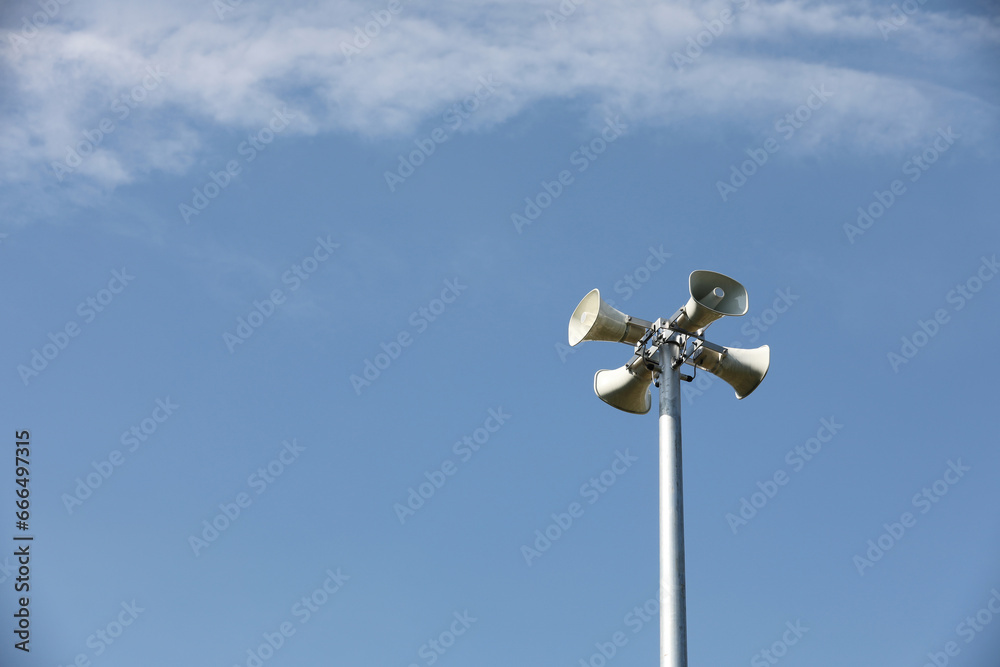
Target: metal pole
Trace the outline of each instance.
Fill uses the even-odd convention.
[[[676,340],[659,344],[659,418],[660,570],[660,667],[687,667],[685,562],[684,555],[683,505],[680,403],[680,372],[675,366],[681,352],[681,347]]]

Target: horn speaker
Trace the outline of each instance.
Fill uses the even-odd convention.
[[[723,316],[743,316],[748,310],[748,294],[743,285],[728,276],[711,271],[698,270],[691,273],[689,279],[689,290],[691,297],[675,320],[676,325],[685,331],[694,332],[702,329]]]
[[[634,345],[652,325],[652,323],[630,317],[611,306],[601,299],[599,289],[594,289],[583,298],[572,314],[568,328],[568,339],[571,347],[588,340],[618,342]]]
[[[754,349],[724,348],[722,352],[700,345],[689,360],[694,365],[722,379],[733,387],[738,399],[743,399],[756,389],[768,372],[770,358],[768,345]]]
[[[634,357],[632,361],[624,366],[614,370],[601,370],[596,373],[594,379],[594,391],[600,399],[613,407],[629,413],[638,414],[646,414],[651,407],[650,385],[653,379],[653,372],[640,357]]]

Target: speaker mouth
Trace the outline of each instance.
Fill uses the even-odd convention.
[[[571,347],[587,340],[618,342],[634,345],[654,323],[625,315],[603,300],[598,289],[594,289],[581,300],[571,316],[568,327],[568,340]]]
[[[748,295],[744,286],[737,281],[723,274],[705,270],[696,270],[691,273],[689,279],[689,290],[692,297],[697,301],[699,306],[724,316],[742,316],[748,312]],[[722,297],[716,297],[714,293],[717,289],[723,292]]]
[[[599,289],[594,289],[582,299],[572,314],[569,325],[568,338],[570,346],[574,346],[586,339],[589,333],[598,319],[600,310],[601,299]]]
[[[765,345],[757,349],[766,354],[766,362],[763,374],[759,378],[754,386],[747,392],[741,396],[739,395],[736,397],[741,400],[747,396],[763,383],[770,369],[770,350],[769,345]]]

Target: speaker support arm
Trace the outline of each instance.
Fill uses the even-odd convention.
[[[683,362],[695,367],[695,362],[705,349],[718,353],[722,358],[728,354],[728,349],[723,347],[700,338],[689,354],[684,357]]]
[[[686,330],[680,327],[677,323],[681,317],[687,317],[687,313],[685,307],[681,307],[667,320],[658,320],[657,323],[663,322],[662,326],[680,334],[689,335],[697,335],[694,333]]]
[[[653,327],[654,323],[638,318],[626,315],[627,323],[637,325],[642,327],[648,330]]]

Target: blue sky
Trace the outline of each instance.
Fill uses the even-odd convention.
[[[689,647],[691,665],[992,665],[1000,649],[1000,580],[995,409],[1000,288],[996,214],[999,21],[991,2],[763,2],[296,2],[52,2],[8,3],[0,14],[0,260],[6,340],[0,355],[8,448],[20,430],[30,431],[31,652],[14,649],[15,563],[11,539],[2,556],[3,665],[592,665],[648,665],[657,660],[657,419],[615,411],[593,396],[593,373],[625,364],[632,350],[612,342],[566,346],[566,324],[577,302],[595,286],[619,309],[645,320],[667,317],[686,301],[689,272],[703,268],[731,275],[749,289],[749,313],[712,324],[707,338],[721,345],[772,350],[769,376],[745,401],[707,372],[682,387]],[[16,536],[12,455],[6,467],[7,539]]]

